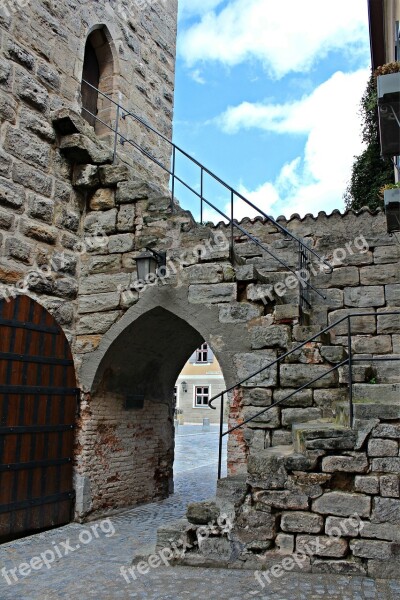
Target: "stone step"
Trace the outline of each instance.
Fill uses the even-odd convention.
[[[381,403],[391,402],[400,404],[400,383],[396,383],[392,384],[353,384],[353,397],[354,401],[363,401]]]
[[[354,409],[354,418],[358,420],[374,419],[389,420],[395,420],[400,419],[400,401],[386,400],[383,397],[380,402],[357,400],[353,403]],[[335,416],[335,422],[338,426],[349,427],[350,425],[350,402],[340,402],[335,405],[336,418]]]
[[[323,450],[349,450],[353,449],[356,441],[356,433],[347,427],[338,424],[326,419],[318,419],[320,420],[310,422],[293,424],[292,429],[294,448],[297,453],[304,454],[308,451]]]

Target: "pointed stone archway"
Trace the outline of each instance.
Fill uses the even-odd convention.
[[[216,334],[219,310],[216,306],[207,305],[191,306],[187,300],[187,289],[160,288],[148,289],[139,302],[128,311],[105,335],[98,349],[84,360],[80,375],[84,396],[81,409],[79,440],[76,462],[77,517],[83,518],[92,513],[101,513],[163,498],[173,491],[174,432],[173,391],[176,380],[185,362],[204,339],[213,349],[220,364],[227,385],[234,383],[236,376],[232,367],[232,355],[245,344],[245,326],[228,326],[230,337],[224,338],[222,326]]]

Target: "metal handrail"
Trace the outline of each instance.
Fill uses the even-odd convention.
[[[218,213],[222,218],[226,220],[231,228],[231,249],[233,253],[233,229],[237,229],[263,251],[269,255],[287,270],[297,277],[301,292],[304,287],[315,292],[321,297],[326,299],[325,295],[315,288],[308,280],[301,277],[301,272],[292,268],[284,261],[277,256],[254,236],[244,229],[234,218],[234,199],[237,198],[243,201],[265,219],[272,224],[282,233],[293,241],[299,244],[299,250],[303,252],[305,257],[309,253],[318,259],[319,263],[323,265],[327,274],[333,273],[333,267],[313,249],[308,247],[302,240],[292,233],[250,201],[244,196],[224,181],[209,169],[149,124],[142,118],[130,111],[84,79],[81,81],[115,105],[117,110],[116,124],[115,128],[107,124],[83,106],[84,111],[103,124],[115,134],[114,151],[114,160],[115,160],[118,138],[123,146],[126,142],[154,162],[172,178],[172,201],[171,205],[172,211],[174,206],[174,193],[175,183],[178,182],[200,199],[201,207],[201,222],[203,215],[203,204],[207,205]],[[172,149],[172,170],[163,164],[135,141],[127,138],[119,130],[119,118],[125,119],[129,116],[135,120],[169,144]],[[203,192],[204,188],[204,174],[209,175],[212,179],[229,191],[231,200],[231,216],[227,215],[212,203],[206,199]],[[178,152],[190,160],[195,165],[200,168],[200,193],[176,174],[176,156]]]
[[[345,365],[349,365],[349,380],[350,426],[354,427],[353,377],[352,370],[353,363],[370,361],[377,362],[400,361],[399,357],[353,358],[352,353],[352,342],[351,319],[357,317],[372,316],[376,317],[381,316],[389,316],[400,315],[400,311],[389,311],[391,312],[373,313],[354,313],[343,317],[306,340],[293,349],[284,354],[264,367],[253,373],[233,386],[218,394],[209,400],[208,404],[213,410],[217,410],[212,404],[216,399],[221,398],[220,421],[220,434],[218,468],[218,479],[221,479],[222,467],[222,441],[225,436],[242,427],[248,423],[256,419],[263,414],[278,406],[299,392]],[[258,412],[256,414],[224,432],[223,431],[224,405],[224,396],[234,390],[240,387],[244,383],[280,362],[306,345],[337,326],[347,320],[347,349],[348,357],[321,375],[301,386],[286,396]]]

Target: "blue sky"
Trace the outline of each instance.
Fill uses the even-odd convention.
[[[354,155],[361,151],[359,104],[368,78],[370,59],[366,0],[278,0],[180,0],[175,98],[174,141],[272,216],[326,212],[344,208],[343,196],[350,173]],[[228,198],[221,189],[205,182],[206,196],[226,212]],[[179,173],[198,190],[199,174],[184,161],[178,160]],[[178,185],[175,193],[185,208],[190,208],[198,218],[198,202]],[[235,205],[235,218],[255,215],[239,200]],[[220,219],[214,211],[207,211],[206,218],[215,221]]]

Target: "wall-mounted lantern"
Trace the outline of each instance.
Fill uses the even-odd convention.
[[[182,391],[183,393],[187,393],[188,389],[188,386],[186,381],[182,381],[181,384]]]
[[[387,224],[388,233],[400,232],[400,187],[390,189],[386,189],[384,192],[384,201]]]
[[[377,77],[378,104],[379,116],[379,123],[381,147],[381,155],[391,157],[400,155],[400,72],[394,73],[388,73]]]
[[[136,258],[136,262],[138,279],[145,282],[150,275],[159,276],[159,269],[166,266],[166,252],[158,252],[146,247],[146,251],[144,252]]]

